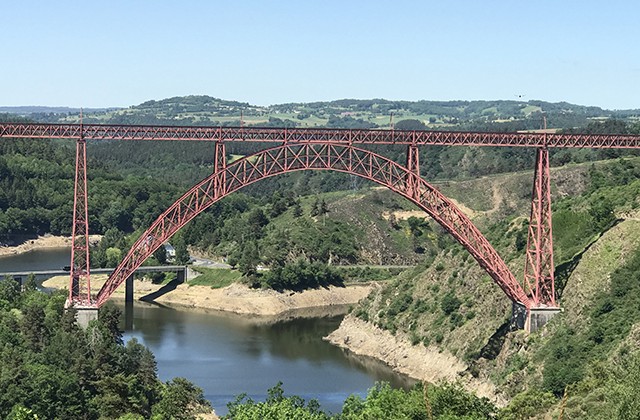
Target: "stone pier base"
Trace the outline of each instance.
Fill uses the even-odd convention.
[[[561,308],[555,307],[541,307],[539,308],[531,308],[528,314],[525,325],[525,330],[530,333],[534,332],[543,327],[550,320],[556,315],[562,311]]]
[[[133,302],[134,300],[134,277],[132,273],[126,280],[125,283],[125,302]]]
[[[77,323],[81,328],[86,329],[91,321],[98,319],[98,308],[94,306],[75,306],[73,308],[76,312],[76,319]]]

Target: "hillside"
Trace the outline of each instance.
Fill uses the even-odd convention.
[[[240,125],[241,121],[246,125],[278,126],[366,128],[389,127],[395,122],[401,129],[403,120],[414,120],[431,128],[480,127],[485,123],[496,129],[508,130],[540,128],[542,113],[546,115],[550,128],[566,128],[586,126],[589,121],[612,118],[634,120],[640,117],[640,110],[606,110],[593,106],[583,106],[563,102],[555,103],[535,100],[525,101],[503,100],[461,101],[393,101],[382,99],[345,99],[323,102],[277,104],[268,106],[258,106],[247,103],[196,95],[148,101],[125,109],[94,109],[85,111],[85,122],[104,123],[151,124]],[[72,113],[77,110],[35,107],[23,107],[18,109],[6,108],[6,112],[32,113],[33,117],[40,120],[56,118],[61,122],[78,121],[79,116]]]
[[[399,342],[413,346],[423,362],[422,378],[433,381],[452,377],[449,370],[433,370],[432,363],[441,363],[428,355],[435,352],[449,358],[455,372],[472,388],[486,391],[488,385],[498,390],[496,401],[513,400],[516,405],[535,395],[549,395],[538,400],[545,406],[538,411],[553,410],[557,418],[563,392],[567,389],[566,413],[572,413],[571,418],[583,418],[593,404],[616,392],[610,385],[616,381],[631,381],[620,368],[640,358],[634,345],[640,322],[640,307],[636,304],[640,258],[640,161],[636,158],[560,168],[553,172],[555,249],[560,304],[565,311],[541,331],[530,335],[509,329],[511,305],[500,290],[459,245],[446,246],[433,258],[427,259],[412,270],[408,270],[357,306],[341,328],[330,337],[334,343],[351,348],[362,320],[371,326],[392,333]],[[441,185],[442,189],[470,209],[472,216],[516,274],[522,271],[529,187],[525,181],[531,173],[490,177],[458,183],[452,182]],[[375,347],[364,350],[358,347],[351,349],[402,366],[412,361],[397,362],[393,352]],[[613,400],[596,412],[604,418],[615,408]]]

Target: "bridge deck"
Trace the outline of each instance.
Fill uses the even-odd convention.
[[[6,272],[0,272],[0,280],[6,276],[11,276],[15,278],[20,277],[25,277],[33,273],[37,277],[49,277],[66,275],[70,275],[70,271],[60,270],[40,270],[38,271],[28,271]],[[184,271],[188,268],[185,266],[143,266],[138,268],[135,272],[141,273],[152,272],[177,272]],[[100,268],[98,269],[92,269],[90,274],[111,274],[115,268]]]
[[[244,142],[305,143],[374,144],[477,146],[542,147],[579,148],[640,148],[640,135],[630,135],[572,134],[539,132],[514,132],[510,133],[482,132],[370,129],[285,128],[197,126],[110,125],[92,124],[49,124],[27,123],[0,123],[0,137],[25,138],[60,138],[77,139],[145,141],[152,140]]]

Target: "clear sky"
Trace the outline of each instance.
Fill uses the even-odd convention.
[[[241,0],[231,1],[161,0],[63,1],[0,0],[0,106],[38,105],[82,107],[130,106],[149,100],[192,94],[205,95],[263,105],[288,102],[306,102],[347,98],[377,98],[413,100],[508,99],[563,101],[612,109],[640,108],[640,2],[636,0],[503,0],[378,1],[338,0]]]

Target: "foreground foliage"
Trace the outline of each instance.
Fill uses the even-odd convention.
[[[393,388],[387,383],[378,383],[369,390],[365,399],[353,394],[344,402],[341,413],[329,414],[320,410],[318,402],[314,400],[306,402],[298,396],[285,396],[281,381],[268,391],[268,397],[265,402],[257,402],[242,394],[234,401],[228,404],[229,414],[223,418],[236,420],[255,419],[286,420],[290,419],[311,420],[335,419],[342,420],[371,420],[386,419],[411,420],[444,419],[495,419],[496,407],[485,398],[479,398],[464,391],[460,385],[454,384],[431,385],[425,390],[421,384],[408,391]]]
[[[178,378],[163,384],[157,377],[156,362],[152,353],[134,339],[124,344],[118,326],[119,312],[115,307],[105,306],[100,310],[100,319],[91,323],[86,330],[79,329],[75,322],[73,312],[62,309],[66,296],[62,293],[47,295],[30,288],[21,293],[18,283],[9,278],[0,282],[0,391],[0,418],[108,419],[123,416],[162,419],[180,418],[185,419],[195,418],[196,414],[211,410],[200,389],[184,379]]]

